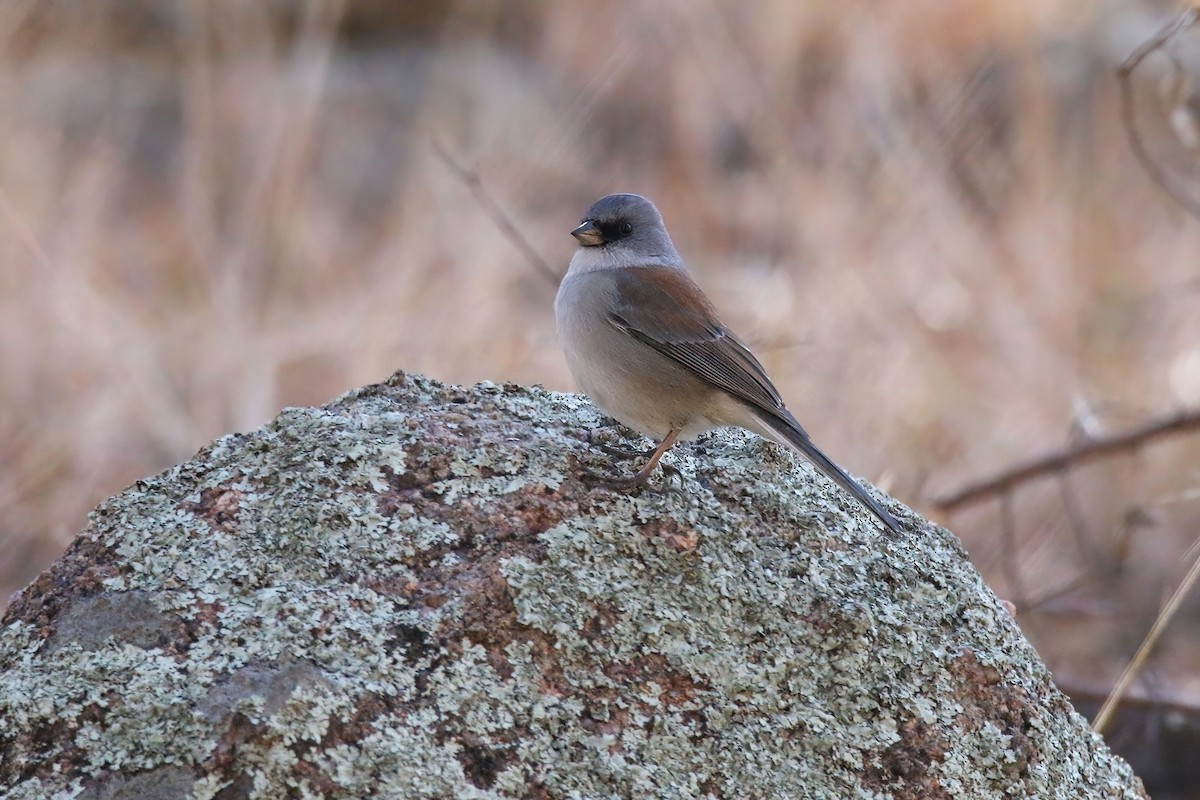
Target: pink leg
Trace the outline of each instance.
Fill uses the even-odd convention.
[[[663,455],[678,439],[681,430],[674,429],[660,442],[651,455],[649,461],[633,476],[629,478],[614,478],[585,471],[584,475],[614,488],[633,488],[646,485]]]

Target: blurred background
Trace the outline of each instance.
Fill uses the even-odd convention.
[[[954,530],[1064,685],[1079,699],[1107,692],[1193,561],[1200,520],[1200,431],[1179,430],[948,511],[937,500],[1024,460],[1200,408],[1200,223],[1156,184],[1129,148],[1114,69],[1182,9],[1178,3],[1101,0],[907,0],[903,3],[698,0],[594,0],[586,5],[533,0],[321,1],[4,0],[0,7],[0,604],[62,552],[100,499],[188,457],[216,436],[259,427],[285,406],[318,404],[403,368],[451,382],[510,381],[573,390],[554,335],[552,279],[520,250],[523,243],[560,274],[574,252],[570,231],[592,200],[615,190],[643,193],[658,203],[680,250],[729,323],[752,343],[797,415],[834,459]],[[1133,83],[1149,152],[1183,181],[1196,177],[1199,37],[1187,31],[1145,64]],[[1133,686],[1133,698],[1189,722],[1200,699],[1200,597],[1188,596]]]

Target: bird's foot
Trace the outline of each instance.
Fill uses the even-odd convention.
[[[592,484],[615,491],[630,491],[641,490],[653,492],[678,491],[673,480],[670,485],[659,488],[655,487],[650,481],[650,472],[640,472],[632,476],[617,476],[586,470],[581,470],[581,477]],[[661,468],[665,476],[676,478],[680,476],[679,470],[669,465],[662,464]]]
[[[581,470],[580,477],[593,485],[613,490],[628,491],[650,488],[648,476],[643,476],[639,474],[632,476],[615,476],[589,470]]]
[[[644,450],[638,450],[627,447],[618,447],[604,443],[597,438],[595,429],[589,429],[586,434],[586,440],[589,445],[609,455],[626,460],[649,458],[655,451],[654,446]]]
[[[644,459],[649,457],[654,453],[655,449],[653,446],[644,450],[638,450],[613,446],[598,442],[591,442],[592,446],[604,453],[615,457],[627,460]]]

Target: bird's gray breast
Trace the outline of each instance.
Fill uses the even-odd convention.
[[[693,421],[695,403],[711,393],[694,375],[641,342],[613,323],[612,318],[619,300],[614,273],[609,270],[567,275],[560,287],[555,305],[557,325],[567,364],[580,387],[599,408],[628,426],[657,439],[663,439],[670,430],[689,427]]]

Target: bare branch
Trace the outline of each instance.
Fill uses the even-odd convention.
[[[1092,722],[1092,729],[1098,733],[1103,733],[1113,714],[1141,670],[1161,635],[1180,608],[1182,602],[1200,577],[1200,558],[1196,558],[1181,582],[1176,588],[1165,606],[1155,620],[1134,656],[1130,661]]]
[[[1200,735],[1200,707],[1184,696],[1164,696],[1158,693],[1135,693],[1126,696],[1117,715],[1111,718],[1105,736],[1128,762],[1138,765],[1137,772],[1149,784],[1152,776],[1178,776],[1178,786],[1193,785],[1184,775],[1194,776],[1194,767],[1181,772],[1179,754],[1194,752],[1195,743]],[[1070,697],[1072,704],[1085,717],[1094,715],[1110,692],[1110,687],[1074,679],[1056,670],[1054,678],[1057,686]]]
[[[1200,218],[1200,204],[1187,191],[1174,174],[1157,161],[1146,146],[1137,126],[1132,75],[1135,69],[1151,54],[1160,49],[1182,32],[1200,22],[1200,8],[1194,7],[1183,13],[1174,21],[1149,40],[1138,47],[1117,69],[1121,118],[1135,155],[1149,175],[1171,196],[1195,217]]]
[[[1104,437],[1096,437],[1080,441],[1064,448],[1013,466],[990,478],[975,482],[933,500],[933,506],[942,511],[951,511],[993,496],[1009,492],[1025,482],[1068,469],[1080,463],[1135,449],[1154,439],[1200,427],[1200,410],[1189,410],[1150,422],[1132,430]]]
[[[1102,559],[1092,539],[1089,526],[1081,504],[1071,483],[1069,474],[1065,471],[1057,473],[1057,480],[1060,495],[1067,515],[1068,523],[1076,544],[1081,561],[1089,566],[1099,579]]]
[[[558,287],[561,277],[537,252],[504,211],[489,194],[478,173],[470,170],[454,159],[439,142],[435,141],[431,144],[436,154],[467,187],[486,213],[510,242],[518,249],[533,268],[554,287]]]
[[[1000,516],[1001,520],[1001,555],[1005,576],[1009,583],[1012,593],[1014,606],[1018,609],[1025,610],[1029,609],[1029,597],[1025,587],[1020,567],[1018,550],[1019,546],[1013,506],[1013,499],[1011,493],[1006,493],[1001,496]]]

